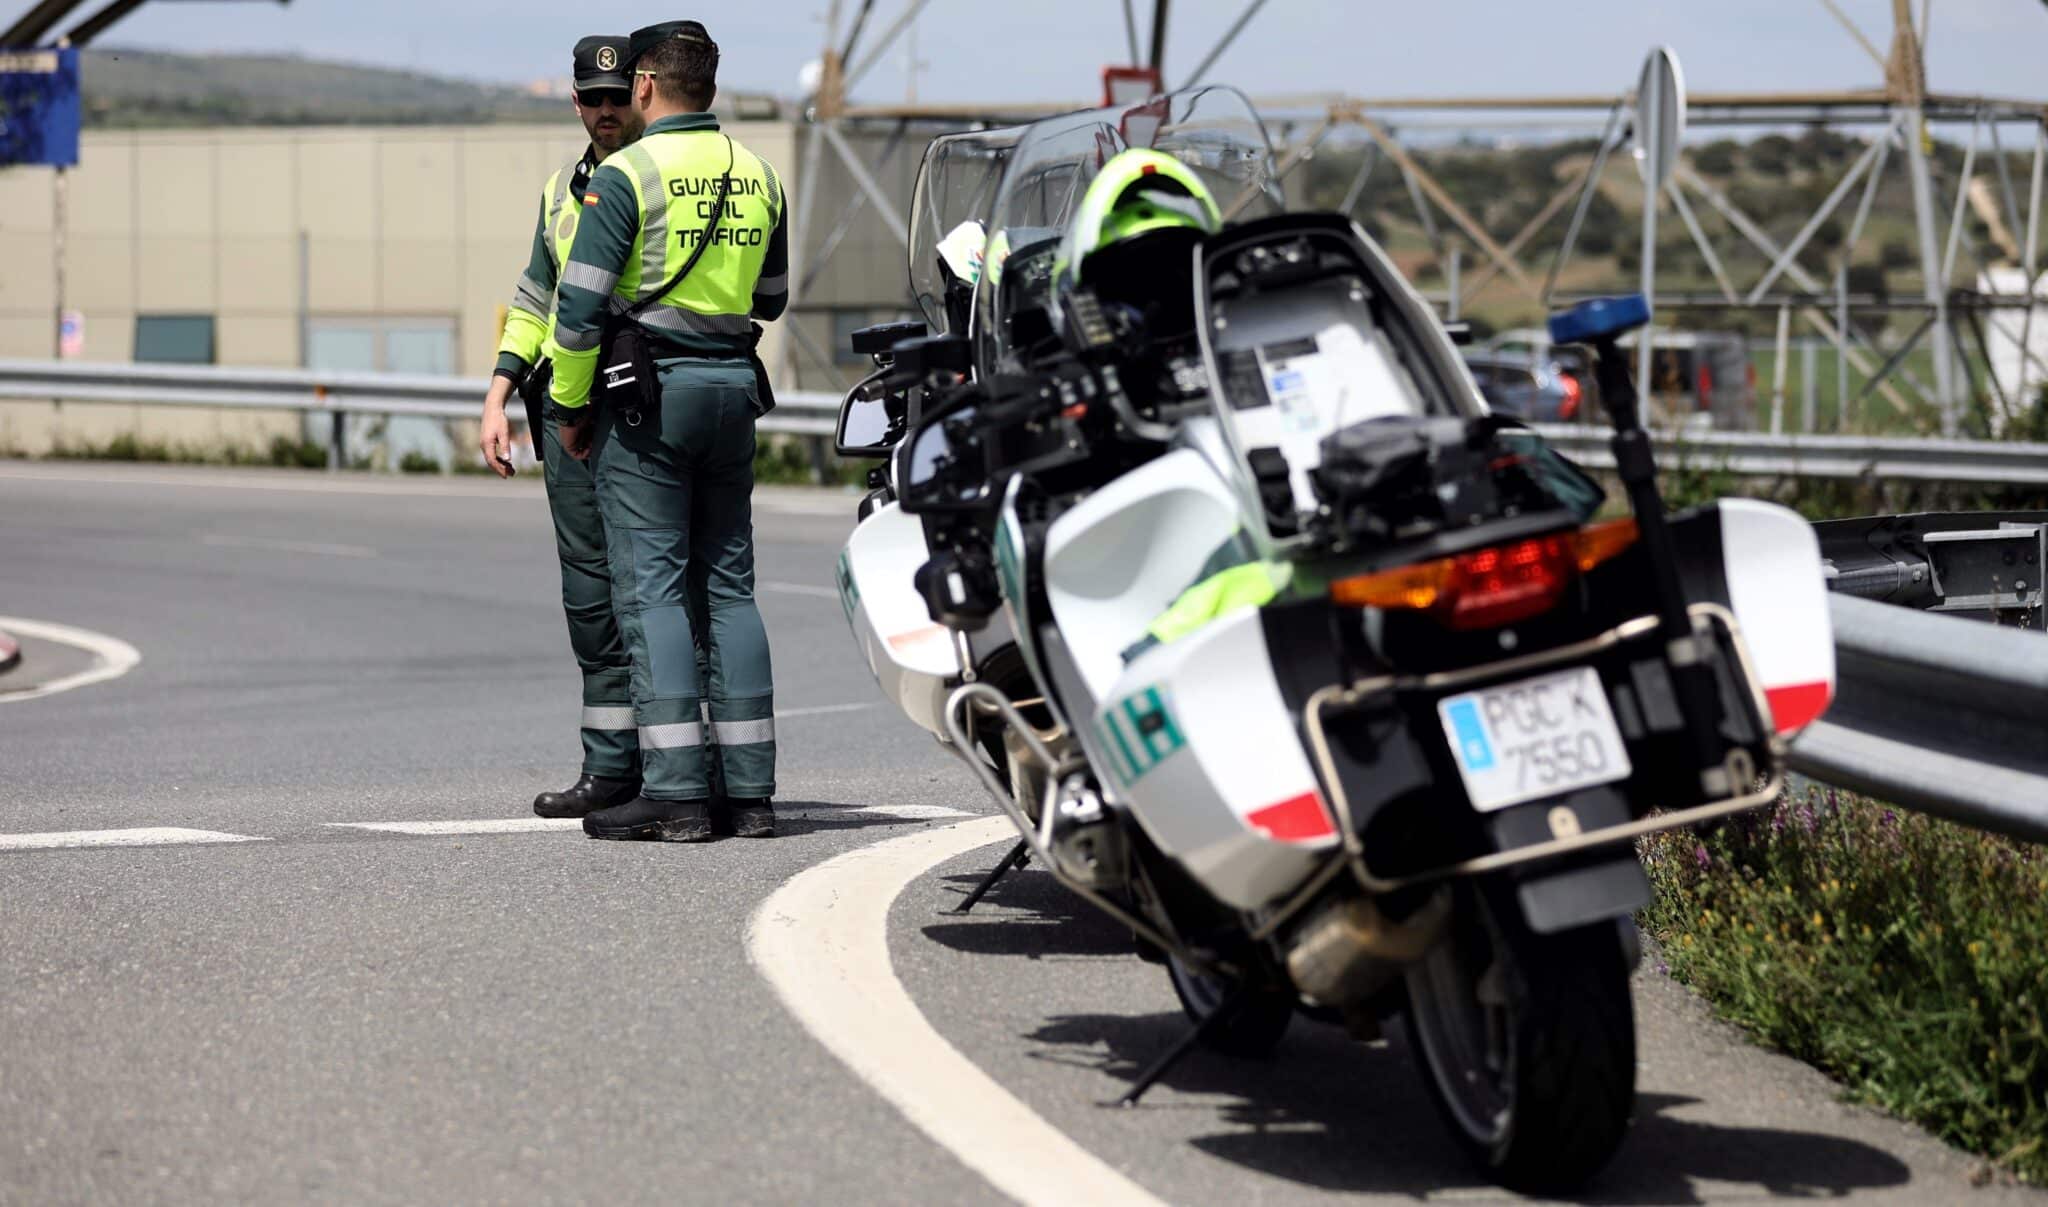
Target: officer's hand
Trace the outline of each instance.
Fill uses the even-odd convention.
[[[586,409],[573,423],[558,423],[557,432],[560,445],[574,460],[585,461],[589,460],[592,426]]]
[[[515,470],[510,460],[511,446],[510,427],[504,408],[502,404],[495,406],[486,405],[480,425],[479,445],[487,465],[502,479],[514,476]]]

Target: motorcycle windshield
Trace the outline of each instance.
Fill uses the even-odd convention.
[[[933,331],[950,331],[946,302],[948,273],[941,269],[942,262],[951,266],[950,275],[960,287],[970,291],[978,284],[980,258],[1002,173],[1026,128],[1015,126],[940,136],[925,151],[913,189],[909,231],[909,277],[911,292]]]
[[[1228,87],[1206,87],[1162,95],[1139,104],[1064,114],[1026,126],[1008,158],[989,218],[985,265],[975,303],[974,330],[979,364],[988,372],[1044,331],[1042,319],[1052,305],[1051,288],[1060,242],[1087,188],[1106,162],[1125,149],[1148,148],[1172,155],[1190,168],[1208,188],[1228,224],[1265,216],[1281,209],[1271,147],[1262,119],[1244,95]]]

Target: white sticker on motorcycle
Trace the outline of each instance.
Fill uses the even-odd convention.
[[[1628,777],[1632,768],[1602,684],[1592,668],[1581,668],[1448,697],[1438,703],[1440,720],[1474,809],[1486,812]]]

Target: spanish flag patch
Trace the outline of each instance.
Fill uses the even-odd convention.
[[[599,195],[595,193],[586,193],[582,201],[586,207],[599,205],[600,201]]]

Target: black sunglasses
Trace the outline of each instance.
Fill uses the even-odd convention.
[[[628,89],[618,88],[577,89],[576,97],[584,107],[595,108],[606,105],[618,108],[630,107],[632,95]]]

